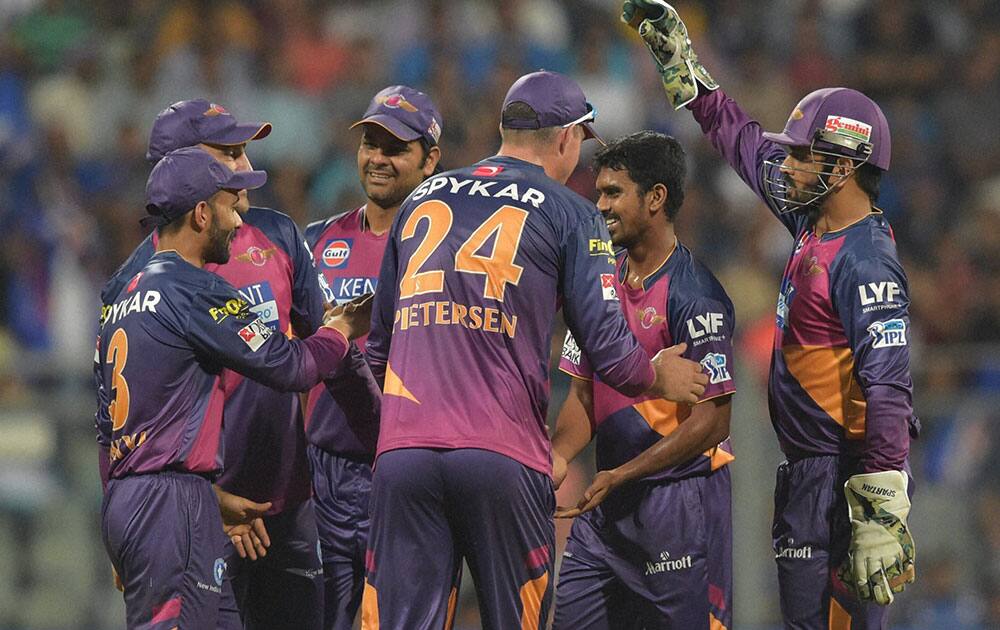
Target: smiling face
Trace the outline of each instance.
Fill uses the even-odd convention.
[[[359,176],[367,197],[371,202],[384,209],[396,208],[425,178],[432,174],[436,163],[437,147],[433,147],[427,155],[418,140],[407,142],[399,139],[382,127],[373,123],[365,123],[363,127],[363,134],[357,156]]]
[[[640,194],[639,185],[633,181],[626,170],[619,170],[605,167],[599,170],[595,185],[599,195],[597,207],[604,217],[613,245],[617,247],[631,248],[641,240],[654,216],[658,217],[660,213],[650,213],[650,194]]]

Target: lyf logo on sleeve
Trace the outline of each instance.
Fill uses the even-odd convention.
[[[906,336],[906,324],[904,320],[900,319],[893,319],[882,322],[875,322],[868,327],[868,331],[874,340],[872,348],[900,347],[907,345]]]

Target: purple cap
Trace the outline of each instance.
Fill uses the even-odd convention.
[[[239,190],[260,188],[267,182],[267,173],[262,170],[235,172],[219,163],[212,155],[197,147],[186,147],[168,153],[153,168],[148,179],[146,189],[147,212],[152,216],[151,220],[144,221],[144,225],[155,224],[165,224],[193,209],[201,201],[205,201],[221,190]]]
[[[424,93],[404,85],[393,85],[385,88],[376,94],[372,100],[362,119],[351,125],[352,129],[362,124],[370,123],[379,125],[401,140],[407,142],[422,138],[431,146],[437,145],[442,131],[443,120],[431,99]]]
[[[580,86],[571,78],[555,72],[541,70],[521,76],[509,89],[503,103],[501,124],[504,129],[539,129],[549,127],[567,127],[578,124],[583,126],[587,138],[594,138],[604,143],[592,127],[592,122],[596,115],[596,109],[588,102]],[[508,105],[517,102],[525,103],[534,111],[535,116],[527,118],[510,116],[507,112]]]
[[[891,140],[888,122],[878,105],[864,94],[853,89],[838,87],[817,90],[805,96],[793,110],[782,133],[762,133],[764,138],[783,145],[810,147],[815,140],[817,146],[850,157],[865,157],[857,150],[862,142],[872,147],[867,162],[883,170],[888,170],[891,152]]]
[[[194,99],[177,102],[161,112],[154,121],[150,136],[146,159],[154,164],[170,152],[183,147],[190,147],[202,143],[229,146],[243,144],[250,141],[264,138],[271,132],[272,126],[269,122],[238,123],[234,116],[222,107],[203,99]]]

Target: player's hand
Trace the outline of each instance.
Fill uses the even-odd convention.
[[[265,555],[270,542],[262,517],[272,506],[272,502],[258,503],[251,500],[225,491],[217,486],[213,486],[218,500],[225,533],[229,536],[240,557],[255,560]]]
[[[717,89],[718,85],[698,59],[691,46],[686,26],[674,8],[662,0],[626,0],[623,6],[622,20],[637,30],[657,64],[663,86],[672,106],[677,109],[689,103],[698,96],[699,84],[709,90]]]
[[[267,547],[271,544],[262,517],[257,517],[247,523],[230,526],[224,526],[224,530],[241,558],[248,558],[254,561],[267,555]]]
[[[565,458],[553,451],[552,455],[553,459],[552,481],[554,490],[558,490],[568,474],[568,463]]]
[[[557,507],[554,516],[558,518],[574,518],[595,508],[603,502],[610,492],[622,482],[621,478],[613,469],[598,472],[576,506],[572,508]]]
[[[354,340],[369,333],[374,293],[370,293],[361,296],[349,302],[335,306],[325,313],[323,325],[338,330],[349,340]]]
[[[659,351],[651,360],[656,375],[656,379],[650,389],[650,393],[672,401],[693,404],[697,403],[709,381],[708,377],[698,363],[684,358],[680,355],[686,350],[686,344],[681,343]]]
[[[915,580],[915,553],[913,540],[906,522],[910,506],[907,490],[908,478],[903,471],[884,471],[851,476],[845,484],[845,489],[852,529],[852,534],[847,557],[837,573],[840,579],[858,598],[886,606],[894,600],[894,593],[902,592],[907,584]]]

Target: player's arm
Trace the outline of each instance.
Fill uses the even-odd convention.
[[[683,106],[689,109],[712,145],[751,189],[775,212],[765,192],[767,179],[779,177],[774,168],[766,166],[765,161],[781,161],[785,151],[778,145],[763,138],[759,123],[751,118],[740,106],[721,89],[698,59],[691,46],[686,27],[675,10],[665,3],[657,0],[625,0],[621,19],[637,30],[649,50],[660,73],[669,102],[677,109]],[[776,215],[790,230],[795,231],[794,216]]]
[[[299,338],[306,338],[318,329],[322,324],[326,305],[332,301],[332,295],[327,286],[325,280],[315,266],[311,251],[303,235],[295,224],[289,220],[288,246],[293,268],[292,291],[292,300],[290,312],[290,318],[293,329]]]
[[[679,356],[683,349],[675,347],[661,351],[651,361],[630,331],[621,312],[616,290],[609,285],[615,273],[614,261],[600,248],[591,249],[591,242],[609,243],[610,238],[603,220],[594,207],[571,208],[573,214],[584,213],[562,243],[563,269],[560,281],[560,291],[564,298],[564,314],[568,327],[596,373],[600,375],[603,382],[627,396],[635,396],[646,393],[676,401],[694,403],[703,392],[707,379],[697,364]]]
[[[557,417],[556,427],[551,440],[552,446],[553,467],[552,480],[557,490],[566,476],[568,465],[585,447],[592,439],[595,422],[593,403],[593,374],[586,359],[582,354],[571,333],[567,332],[559,365],[560,370],[571,376],[570,389]]]
[[[915,435],[918,427],[912,408],[912,382],[909,366],[910,323],[908,290],[905,274],[894,256],[880,253],[868,259],[854,262],[852,268],[835,281],[833,289],[835,303],[851,347],[854,360],[854,374],[865,396],[866,404],[864,441],[862,451],[862,472],[849,478],[845,487],[852,527],[852,536],[848,557],[840,572],[841,579],[861,598],[886,605],[914,579],[914,545],[907,523],[910,506],[908,474],[906,470],[911,428]]]
[[[95,414],[95,430],[97,435],[98,455],[98,469],[103,491],[106,490],[110,474],[110,446],[112,439],[112,423],[109,412],[109,395],[106,389],[103,378],[100,329],[96,338],[95,354],[93,367],[97,404],[97,410]]]
[[[191,303],[185,333],[194,350],[207,359],[281,391],[304,391],[336,372],[347,353],[350,339],[366,333],[369,309],[366,305],[341,307],[328,314],[325,323],[315,334],[304,340],[290,339],[273,331],[249,310],[249,306],[228,283],[220,279],[213,285],[199,292]]]

